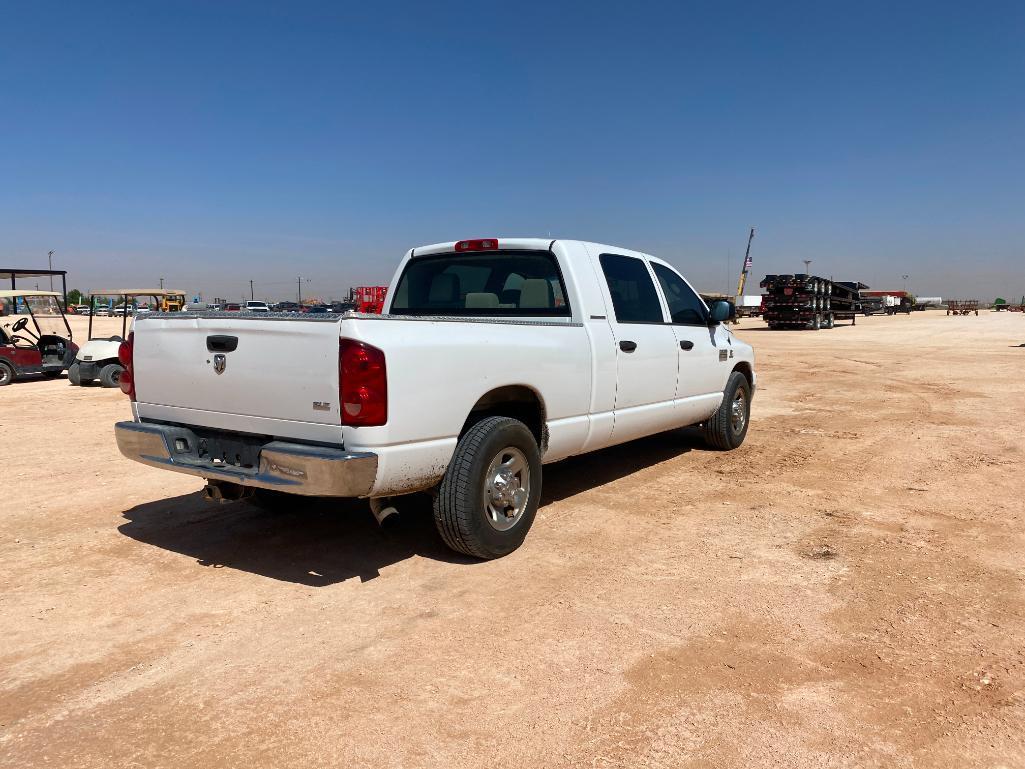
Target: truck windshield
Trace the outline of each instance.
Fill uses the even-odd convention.
[[[556,261],[552,253],[535,251],[499,251],[415,257],[408,262],[397,284],[390,312],[397,315],[431,315],[505,317],[564,317],[570,315],[564,284]]]

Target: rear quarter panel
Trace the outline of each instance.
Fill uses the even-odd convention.
[[[550,437],[544,461],[551,461],[578,452],[587,439],[592,379],[590,341],[582,324],[574,322],[496,321],[479,322],[465,319],[427,319],[390,316],[364,316],[344,319],[340,336],[361,340],[385,351],[388,381],[388,424],[378,427],[342,428],[347,449],[372,451],[379,456],[378,480],[372,494],[381,495],[429,487],[440,479],[454,451],[460,429],[478,401],[491,390],[510,385],[526,386],[538,394],[543,404]]]

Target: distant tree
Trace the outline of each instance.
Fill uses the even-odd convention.
[[[83,295],[81,291],[77,289],[73,289],[68,292],[68,303],[72,305],[82,304]]]

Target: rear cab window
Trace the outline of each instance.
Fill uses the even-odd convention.
[[[660,324],[664,323],[663,311],[652,279],[644,261],[639,258],[607,253],[600,255],[599,261],[612,299],[616,320],[620,323],[643,323]]]
[[[437,254],[410,258],[397,283],[390,313],[396,315],[503,317],[569,317],[571,313],[562,276],[555,255],[545,251],[512,250],[498,251]]]

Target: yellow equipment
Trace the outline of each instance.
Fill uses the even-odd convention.
[[[736,294],[739,302],[743,295],[749,271],[752,265],[752,260],[750,255],[751,247],[751,243],[753,239],[755,231],[754,227],[751,227],[744,261],[738,283]]]

